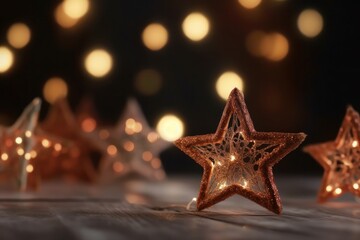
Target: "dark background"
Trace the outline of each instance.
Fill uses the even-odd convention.
[[[217,127],[225,102],[218,97],[214,87],[216,79],[223,71],[234,70],[243,77],[245,85],[245,98],[256,129],[260,131],[305,132],[308,136],[304,144],[335,139],[348,103],[360,110],[359,79],[360,74],[359,61],[360,48],[358,7],[355,1],[276,1],[264,0],[259,7],[253,10],[246,10],[235,0],[219,1],[215,0],[173,1],[164,0],[120,1],[111,0],[91,1],[91,9],[81,22],[71,29],[63,29],[54,21],[54,10],[60,1],[40,0],[27,1],[13,0],[0,3],[0,45],[6,44],[6,33],[9,26],[15,22],[24,22],[29,25],[33,35],[28,46],[20,50],[15,50],[15,63],[11,70],[0,76],[0,111],[2,124],[11,124],[34,97],[42,95],[42,87],[50,77],[59,76],[66,80],[69,86],[69,100],[74,110],[84,96],[92,96],[102,121],[108,124],[114,124],[122,111],[127,98],[133,96],[137,98],[150,124],[154,126],[161,115],[170,111],[181,117],[186,125],[185,135],[212,133]],[[283,61],[273,62],[250,55],[245,46],[246,35],[256,29],[281,32],[289,39],[290,48],[288,56]],[[86,73],[83,67],[83,58],[88,51],[96,47],[104,47],[112,53],[114,60],[113,71],[102,81],[96,81]],[[275,167],[275,172],[286,174],[321,174],[322,170],[311,157],[302,152],[301,147],[289,155]],[[200,11],[207,15],[211,24],[210,34],[201,42],[191,42],[182,33],[181,24],[185,16],[192,11]],[[324,29],[318,37],[309,39],[301,35],[296,26],[297,15],[305,8],[313,8],[319,11],[324,19]],[[143,68],[155,68],[163,75],[163,85],[159,93],[153,96],[143,96],[134,89],[134,77]],[[154,52],[147,49],[141,41],[141,32],[150,22],[159,22],[165,25],[169,33],[169,42],[162,50]],[[167,172],[174,173],[202,171],[198,165],[173,146],[162,154],[163,163]],[[50,105],[44,102],[41,117],[45,116]]]

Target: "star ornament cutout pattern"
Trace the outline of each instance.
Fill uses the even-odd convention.
[[[246,106],[243,95],[236,87],[230,94],[225,107],[221,120],[215,133],[204,135],[183,137],[175,141],[175,145],[192,158],[204,169],[199,194],[197,200],[197,209],[200,210],[207,208],[235,194],[241,195],[255,202],[273,212],[279,214],[281,213],[282,207],[279,195],[273,179],[272,167],[285,156],[300,145],[306,135],[302,133],[257,132],[254,127]]]
[[[303,150],[308,153],[324,168],[324,172],[322,182],[318,196],[318,202],[324,202],[331,198],[340,196],[346,192],[350,192],[356,196],[360,197],[360,145],[359,147],[360,139],[360,115],[350,106],[349,106],[335,141],[331,141],[307,146]]]

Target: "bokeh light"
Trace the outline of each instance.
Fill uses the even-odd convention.
[[[323,28],[323,18],[321,14],[317,11],[313,9],[304,9],[299,15],[297,21],[297,25],[300,32],[305,36],[311,38],[315,37],[320,34]]]
[[[156,51],[162,49],[166,44],[168,40],[168,33],[165,27],[162,25],[158,23],[152,23],[147,26],[144,30],[142,34],[142,39],[145,46],[151,50]]]
[[[238,0],[241,5],[245,8],[249,9],[253,9],[257,7],[261,2],[263,0]]]
[[[55,10],[55,19],[56,21],[61,27],[66,28],[70,28],[74,26],[75,26],[78,21],[78,19],[75,19],[70,17],[65,13],[64,8],[64,4],[63,2],[59,4]]]
[[[30,29],[26,24],[22,23],[16,23],[12,25],[11,25],[7,33],[7,39],[10,45],[14,47],[19,49],[25,47],[29,42],[31,38],[31,33]]]
[[[90,0],[65,0],[63,3],[63,5],[64,13],[71,18],[76,19],[78,19],[84,16],[88,11],[90,6],[89,1]]]
[[[246,47],[249,52],[253,55],[259,57],[261,57],[263,53],[262,54],[261,47],[262,41],[265,39],[266,35],[267,34],[262,31],[254,31],[250,33],[249,33],[246,38]]]
[[[4,73],[4,72],[8,71],[13,64],[14,60],[14,56],[11,50],[8,48],[4,46],[0,46],[0,73]]]
[[[243,85],[243,81],[241,77],[236,73],[232,71],[228,71],[221,74],[216,83],[216,90],[218,94],[222,99],[227,100],[230,93],[235,87],[239,89],[241,91],[243,91],[244,86]]]
[[[199,41],[206,37],[208,33],[210,28],[210,24],[208,18],[204,15],[202,13],[196,12],[192,12],[194,13],[189,14],[184,20],[182,24],[182,29],[186,37],[193,41]]]
[[[43,91],[43,95],[46,101],[52,104],[53,103],[57,100],[57,99],[66,97],[68,93],[68,87],[65,81],[62,79],[58,77],[54,77],[47,80],[48,81],[44,84]]]
[[[89,117],[87,118],[85,118],[81,123],[81,127],[83,131],[88,133],[92,132],[96,129],[97,123],[94,118]]]
[[[99,78],[103,77],[109,73],[112,68],[113,62],[112,57],[106,50],[102,49],[97,49],[93,50],[86,56],[84,65],[88,73],[95,77]]]
[[[157,124],[156,129],[159,134],[164,140],[169,141],[174,141],[183,136],[184,130],[184,124],[182,120],[176,116],[171,114],[167,114],[162,117]]]
[[[145,95],[151,95],[155,94],[160,90],[162,83],[162,78],[161,74],[157,71],[153,69],[143,69],[136,75],[134,83],[137,91]]]
[[[283,34],[275,32],[275,33],[268,34],[261,42],[260,51],[262,55],[263,56],[268,59],[274,61],[279,61],[283,59],[288,55],[289,49],[289,43],[287,39]]]

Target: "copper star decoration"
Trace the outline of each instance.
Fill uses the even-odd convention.
[[[324,168],[324,172],[322,182],[318,196],[318,202],[324,202],[330,198],[337,197],[346,192],[351,192],[356,196],[360,196],[360,148],[359,144],[360,140],[360,116],[352,107],[348,107],[346,114],[335,141],[331,141],[318,144],[309,145],[304,148],[304,151],[308,153]]]
[[[100,161],[101,155],[101,148],[84,135],[66,100],[67,99],[58,99],[52,106],[46,118],[42,124],[42,129],[55,136],[72,142],[67,149],[62,149],[62,153],[51,162],[44,158],[41,165],[41,173],[44,179],[61,177],[67,180],[79,180],[91,182],[95,181],[97,178],[97,174],[94,165]],[[52,144],[50,141],[47,145]]]
[[[170,143],[163,140],[148,124],[136,100],[130,99],[127,103],[124,111],[115,129],[106,130],[108,134],[104,138],[105,142],[104,149],[107,154],[106,160],[102,161],[101,174],[104,181],[114,180],[120,177],[135,173],[136,175],[145,177],[149,179],[160,180],[165,177],[165,173],[162,167],[161,161],[159,157],[160,152],[170,146]],[[105,130],[100,130],[99,134],[104,136]]]
[[[34,133],[36,125],[37,125],[38,117],[41,105],[41,99],[36,98],[27,106],[22,114],[14,124],[10,128],[1,127],[0,132],[0,180],[7,185],[15,184],[19,190],[31,190],[37,187],[39,179],[39,175],[33,157],[34,149],[37,141]]]
[[[272,167],[280,160],[299,145],[305,138],[305,134],[297,133],[256,132],[246,106],[243,95],[236,87],[230,94],[221,119],[215,134],[185,137],[181,138],[175,142],[175,145],[192,158],[204,168],[199,194],[197,200],[197,209],[200,210],[207,208],[235,194],[241,195],[253,201],[275,213],[280,214],[282,208],[279,194],[273,179]]]

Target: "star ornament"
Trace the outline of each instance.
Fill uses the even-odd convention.
[[[38,122],[38,117],[41,105],[41,100],[37,97],[28,105],[15,123],[10,127],[1,127],[0,132],[0,181],[8,185],[15,184],[20,191],[33,190],[37,188],[39,181],[39,176],[37,167],[33,157],[34,149],[36,148],[37,138],[34,133]]]
[[[60,154],[52,161],[46,158],[41,159],[41,174],[44,179],[61,178],[72,181],[76,181],[95,182],[97,179],[97,174],[94,165],[99,163],[101,156],[101,148],[96,144],[82,132],[81,128],[72,112],[66,99],[58,99],[52,106],[41,126],[44,131],[55,137],[72,143],[65,147],[61,148]],[[46,145],[51,146],[55,143],[48,141]]]
[[[360,115],[350,106],[347,111],[335,141],[331,141],[307,146],[303,150],[308,153],[324,168],[324,172],[322,182],[318,196],[318,202],[325,202],[330,198],[337,197],[346,192],[350,192],[356,196],[360,196],[360,145],[359,147],[360,139]]]
[[[161,161],[159,155],[162,151],[169,147],[170,143],[163,140],[149,125],[138,103],[135,99],[129,99],[116,127],[107,131],[109,133],[103,137],[105,137],[103,143],[105,144],[103,148],[107,156],[103,161],[100,169],[103,182],[107,182],[122,178],[129,175],[134,175],[138,177],[144,177],[151,180],[161,180],[165,178],[165,171],[163,170]],[[104,130],[100,130],[99,134],[100,138]]]
[[[254,127],[246,106],[243,95],[236,87],[230,94],[217,129],[214,134],[184,137],[176,141],[175,145],[192,158],[204,168],[199,194],[197,200],[197,209],[200,210],[207,208],[235,194],[241,195],[253,201],[275,213],[280,214],[282,208],[279,194],[273,179],[272,167],[280,160],[299,145],[305,138],[305,134],[297,133],[257,132]]]

